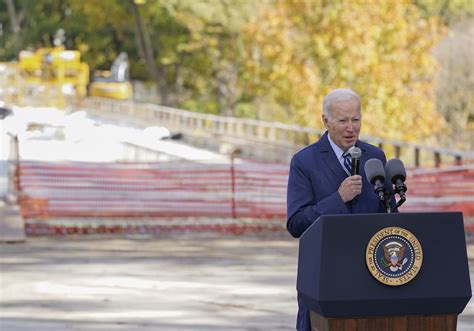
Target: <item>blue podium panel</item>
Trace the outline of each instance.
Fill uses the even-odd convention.
[[[300,238],[297,285],[297,289],[309,309],[325,317],[351,317],[440,314],[461,314],[472,295],[470,281],[462,213],[399,213],[391,214],[329,215],[320,217]],[[391,286],[381,283],[370,273],[366,263],[366,249],[369,242],[376,233],[387,227],[398,227],[410,231],[419,241],[423,254],[422,264],[417,275],[408,283],[398,286]]]

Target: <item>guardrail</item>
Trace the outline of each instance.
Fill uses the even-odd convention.
[[[232,138],[247,142],[251,146],[256,143],[279,147],[293,152],[317,140],[325,132],[321,130],[280,123],[220,116],[208,114],[197,113],[184,110],[151,104],[96,98],[85,98],[78,106],[100,112],[106,115],[126,115],[132,119],[142,121],[148,125],[157,125],[166,126],[172,130],[184,131],[189,134],[194,135]],[[474,153],[434,147],[406,142],[385,140],[379,138],[367,136],[361,136],[362,140],[378,146],[386,152],[388,158],[401,158],[407,167],[440,167],[444,165],[457,165],[474,162]]]

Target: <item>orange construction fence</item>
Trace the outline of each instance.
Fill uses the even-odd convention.
[[[111,163],[20,161],[17,169],[18,179],[19,203],[30,234],[58,232],[139,232],[181,230],[203,230],[236,231],[272,229],[284,229],[286,214],[286,191],[288,172],[288,164],[268,163],[237,159],[233,162],[204,162],[176,161],[153,163]],[[407,187],[407,202],[400,208],[400,212],[453,211],[462,211],[465,218],[474,218],[474,166],[465,166],[446,169],[417,169],[408,171]]]

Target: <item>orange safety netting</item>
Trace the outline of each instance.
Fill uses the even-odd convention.
[[[286,191],[288,172],[288,164],[268,163],[237,159],[233,162],[212,161],[208,162],[175,161],[155,163],[109,163],[21,161],[18,167],[19,204],[30,233],[51,232],[52,227],[57,232],[140,232],[180,230],[212,230],[238,232],[250,230],[257,231],[264,229],[283,229],[286,216]],[[400,212],[462,211],[465,217],[474,217],[474,167],[458,167],[449,169],[415,170],[408,171],[407,187],[407,202],[401,207]]]

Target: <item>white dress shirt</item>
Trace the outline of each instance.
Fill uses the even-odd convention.
[[[343,155],[345,151],[343,150],[337,145],[333,142],[328,133],[328,137],[327,135],[330,144],[337,158],[345,172],[350,176],[351,174],[344,165],[344,157],[341,155]]]

